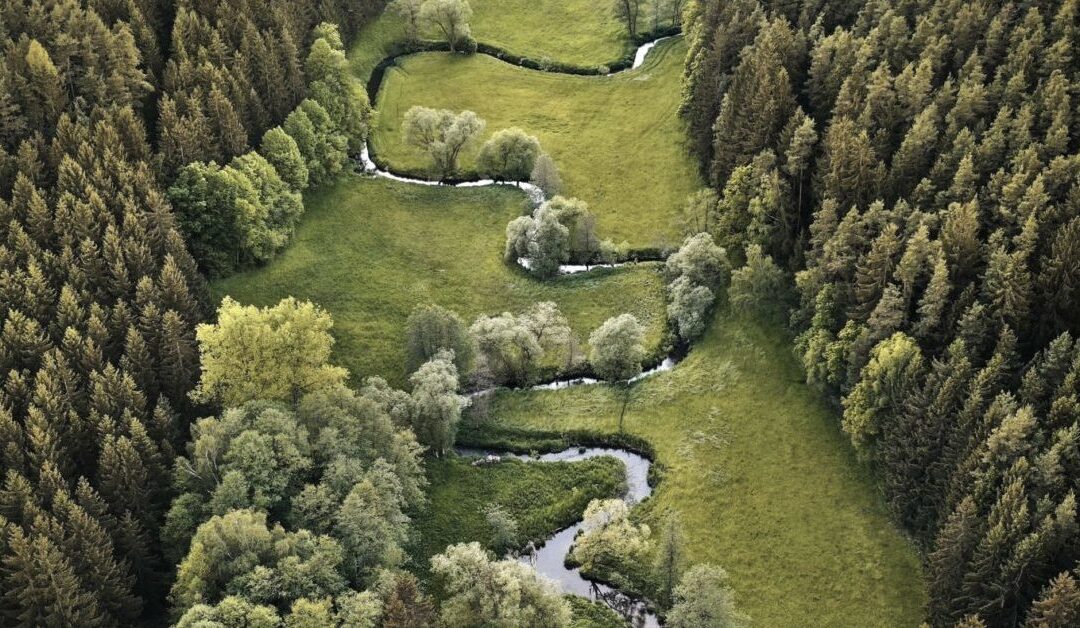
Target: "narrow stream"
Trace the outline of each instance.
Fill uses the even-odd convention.
[[[550,381],[527,387],[528,390],[558,390],[578,386],[601,384],[603,380],[591,377],[574,377],[572,378],[557,378]],[[672,370],[686,354],[687,348],[679,348],[667,356],[658,364],[629,379],[627,383],[632,384],[655,374]],[[501,389],[508,390],[524,390],[525,388],[490,387],[470,392],[465,395],[470,398],[480,397],[494,392]]]
[[[582,525],[580,521],[558,532],[545,541],[543,545],[531,552],[524,552],[517,558],[521,562],[532,565],[539,573],[557,582],[566,593],[578,595],[603,603],[625,617],[634,628],[652,628],[660,626],[657,617],[649,611],[644,602],[632,598],[607,585],[591,581],[582,576],[579,569],[566,567],[565,560]],[[516,459],[528,462],[574,462],[602,456],[614,457],[623,462],[626,472],[627,491],[622,498],[630,505],[638,503],[653,494],[647,479],[651,463],[647,458],[625,449],[598,447],[585,448],[573,447],[561,451],[533,457],[493,450],[459,447],[457,451],[459,455],[467,457],[479,457],[496,456]]]

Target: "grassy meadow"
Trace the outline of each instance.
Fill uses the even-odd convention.
[[[722,311],[705,337],[676,369],[649,378],[632,388],[623,429],[652,442],[665,472],[655,496],[640,507],[646,520],[658,525],[661,513],[678,512],[685,536],[685,554],[692,561],[708,561],[723,566],[731,575],[739,606],[757,626],[916,626],[921,620],[924,595],[919,558],[912,544],[891,524],[869,469],[856,459],[835,415],[803,382],[786,336],[778,326],[730,319]],[[590,386],[558,391],[499,394],[492,410],[493,419],[504,426],[553,430],[585,428],[616,433],[622,393],[609,386]]]
[[[228,295],[245,304],[270,305],[289,295],[319,304],[334,316],[334,361],[349,369],[355,381],[376,374],[397,386],[405,385],[405,321],[416,306],[435,303],[456,311],[468,322],[480,315],[522,311],[539,301],[556,301],[582,343],[608,317],[631,311],[647,324],[650,347],[659,345],[665,326],[663,285],[654,264],[540,281],[502,260],[506,223],[524,210],[525,194],[513,188],[456,188],[419,186],[351,174],[305,199],[306,213],[289,247],[268,265],[229,277],[212,285],[216,299]]]
[[[696,169],[685,148],[682,123],[677,114],[680,98],[680,80],[686,48],[681,38],[658,44],[641,68],[609,76],[578,76],[541,72],[517,67],[483,55],[464,56],[445,53],[426,53],[408,56],[387,72],[376,101],[378,114],[371,142],[374,152],[395,169],[423,176],[430,164],[426,154],[401,142],[401,125],[406,111],[413,105],[475,111],[488,123],[484,135],[462,155],[459,166],[464,172],[473,169],[480,143],[497,130],[517,126],[538,137],[544,150],[551,153],[562,173],[564,194],[584,199],[597,216],[600,236],[637,247],[678,245],[677,216],[687,196],[700,186]]]
[[[631,51],[633,47],[626,34],[625,29],[614,17],[609,5],[587,0],[472,0],[473,18],[470,25],[473,37],[478,41],[497,46],[514,54],[539,59],[548,58],[565,63],[583,66],[596,66],[613,62]],[[374,67],[393,50],[393,45],[404,40],[406,36],[404,23],[398,16],[388,11],[364,28],[349,51],[348,57],[354,71],[365,81]],[[432,28],[421,33],[424,38],[437,38],[438,33]]]

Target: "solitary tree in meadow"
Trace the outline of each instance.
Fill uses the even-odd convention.
[[[423,4],[421,10],[422,20],[435,26],[443,35],[449,44],[451,52],[455,52],[462,43],[471,36],[469,21],[472,16],[472,10],[467,0],[426,0]]]
[[[625,381],[641,373],[645,351],[644,346],[644,329],[636,317],[628,312],[608,319],[590,335],[589,342],[592,348],[590,360],[594,370],[601,378],[613,382]]]
[[[644,342],[644,330],[637,318],[633,314],[625,313],[608,319],[589,336],[589,343],[591,347],[590,362],[596,374],[602,379],[622,385],[624,395],[619,424],[621,430],[629,395],[629,380],[640,373],[645,353]]]
[[[427,152],[432,159],[434,172],[441,180],[451,176],[456,172],[458,158],[462,150],[478,136],[485,129],[485,122],[472,111],[464,111],[457,113],[447,110],[438,110],[420,106],[413,106],[406,112],[402,128],[404,141]]]
[[[515,127],[501,130],[492,135],[481,147],[477,162],[479,171],[498,181],[504,180],[517,182],[529,179],[540,152],[540,144],[536,138]]]

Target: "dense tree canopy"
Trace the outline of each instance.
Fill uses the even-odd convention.
[[[808,381],[843,404],[843,428],[880,473],[891,509],[927,552],[930,624],[1008,626],[1035,622],[1045,606],[1039,595],[1067,597],[1067,575],[1078,567],[1076,495],[1080,480],[1075,458],[1077,428],[1075,249],[1080,193],[1076,92],[1077,3],[1073,0],[1031,4],[940,0],[918,5],[900,0],[862,3],[777,2],[696,0],[688,5],[685,25],[689,42],[681,113],[688,124],[692,149],[713,189],[692,199],[685,222],[709,233],[729,252],[747,258],[733,280],[731,301],[740,309],[774,296],[784,272],[793,274],[798,301],[790,315]],[[685,291],[675,292],[673,304],[692,301]]]
[[[441,618],[448,625],[496,625],[517,628],[535,627],[542,628],[563,628],[570,625],[571,614],[569,606],[555,583],[539,575],[526,565],[512,558],[494,560],[479,544],[475,543],[453,545],[431,559],[433,573],[439,577],[450,596],[442,605]]]

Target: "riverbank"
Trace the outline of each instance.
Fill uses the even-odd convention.
[[[739,606],[760,626],[913,626],[921,622],[924,594],[919,557],[912,543],[891,522],[869,468],[857,460],[831,409],[802,382],[801,372],[790,352],[789,338],[779,325],[734,317],[722,308],[706,334],[676,369],[649,378],[632,388],[622,427],[626,438],[641,439],[652,447],[663,478],[656,493],[637,511],[656,530],[668,512],[678,513],[685,537],[683,551],[690,561],[720,564],[730,573]],[[507,438],[526,442],[530,429],[550,434],[579,431],[618,435],[622,395],[615,387],[602,385],[553,390],[498,393],[489,410],[496,428],[507,429]]]

